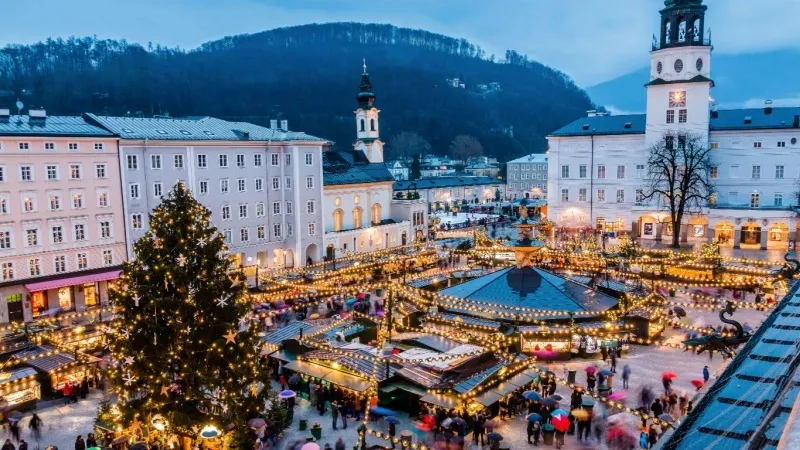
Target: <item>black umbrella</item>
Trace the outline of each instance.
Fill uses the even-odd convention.
[[[147,449],[144,443],[140,442],[138,442],[129,447],[129,450],[147,450]]]
[[[674,306],[672,309],[678,317],[684,317],[687,315],[686,310],[679,306]]]
[[[498,433],[494,432],[487,434],[487,439],[490,441],[501,441],[503,440],[503,436]]]
[[[297,374],[295,374],[290,377],[288,383],[290,386],[295,387],[301,383],[302,381],[301,377]]]
[[[554,407],[558,402],[554,399],[551,397],[547,397],[549,398],[545,398],[542,402],[543,405],[549,407]]]

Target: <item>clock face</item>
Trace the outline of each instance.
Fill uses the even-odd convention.
[[[696,62],[696,68],[698,72],[702,71],[703,66],[703,62],[702,58],[698,58]]]
[[[676,73],[680,73],[683,69],[683,63],[681,59],[677,59],[674,64],[674,69]]]
[[[661,61],[660,60],[657,64],[656,69],[658,74],[662,74],[661,73],[663,69],[663,66]]]
[[[686,105],[686,91],[673,91],[669,93],[669,108],[683,107],[687,106]]]

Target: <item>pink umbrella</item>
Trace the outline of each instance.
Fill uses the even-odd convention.
[[[585,368],[585,372],[588,374],[592,374],[596,372],[597,371],[597,367],[595,366],[588,366]]]
[[[607,397],[612,400],[623,400],[626,398],[626,394],[623,392],[616,392],[612,394]]]

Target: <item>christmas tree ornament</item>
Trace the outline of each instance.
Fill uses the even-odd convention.
[[[232,330],[228,332],[228,334],[222,336],[226,338],[226,344],[231,343],[236,343],[235,338],[236,340],[236,333]]]

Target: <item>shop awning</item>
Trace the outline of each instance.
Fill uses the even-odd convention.
[[[458,405],[460,400],[456,397],[448,395],[438,394],[431,394],[429,393],[422,397],[420,401],[445,408],[449,409],[454,408]]]
[[[371,383],[368,380],[352,375],[337,370],[333,370],[322,379],[336,385],[359,392],[363,392],[369,389]]]
[[[414,395],[422,397],[427,395],[427,390],[424,388],[411,383],[400,381],[398,382],[391,383],[380,388],[379,391],[383,393],[391,393],[395,391],[400,390],[410,393]]]
[[[103,272],[87,275],[69,277],[52,280],[26,284],[25,287],[31,292],[43,291],[68,286],[79,285],[87,283],[112,280],[119,278],[122,272],[121,270],[115,270],[111,271]]]
[[[290,370],[316,378],[322,379],[334,369],[303,361],[297,360],[288,363],[284,365],[284,368]]]
[[[494,390],[488,390],[473,398],[472,401],[476,402],[486,407],[488,407],[500,400],[503,395]]]
[[[528,369],[510,378],[507,382],[514,385],[518,387],[524,387],[534,381],[539,377],[539,373],[534,369]]]
[[[269,357],[285,362],[291,362],[296,360],[296,356],[294,353],[283,350],[278,350],[268,355]]]

